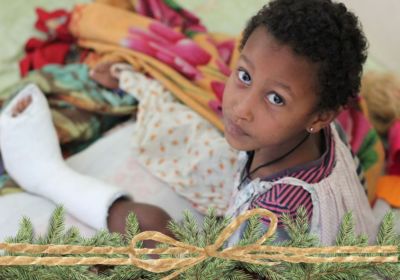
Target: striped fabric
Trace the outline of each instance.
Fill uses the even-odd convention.
[[[313,208],[312,201],[310,193],[305,190],[300,186],[283,184],[278,184],[273,186],[270,190],[254,199],[250,205],[250,209],[257,208],[262,208],[270,210],[278,216],[279,220],[278,226],[282,226],[281,219],[281,215],[285,213],[295,219],[297,210],[302,204],[308,212],[309,219],[311,219]],[[325,142],[323,155],[318,159],[305,165],[293,167],[268,177],[263,178],[264,181],[276,181],[284,177],[293,177],[301,180],[307,183],[317,183],[328,176],[329,176],[332,171],[335,164],[335,157],[334,140],[331,134],[331,128],[329,127],[324,130],[324,136]],[[262,221],[267,225],[269,224],[269,220],[263,219]]]

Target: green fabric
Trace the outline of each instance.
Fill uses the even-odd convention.
[[[358,157],[363,168],[363,170],[368,171],[369,168],[373,166],[378,163],[379,157],[377,151],[373,148],[377,145],[376,144],[380,139],[375,129],[371,129],[368,133],[364,138],[364,140],[357,154]]]
[[[124,116],[130,117],[137,107],[137,101],[130,95],[126,94],[120,95],[105,89],[101,87],[89,77],[89,70],[87,66],[83,64],[70,64],[66,66],[58,65],[48,65],[39,70],[33,71],[26,77],[7,89],[0,92],[0,104],[4,106],[8,103],[15,93],[29,83],[35,83],[46,94],[51,107],[54,123],[58,133],[61,144],[69,144],[79,142],[91,142],[97,139],[105,130],[109,128],[109,124],[115,123]],[[81,150],[69,145],[68,154]]]

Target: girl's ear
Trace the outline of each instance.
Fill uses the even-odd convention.
[[[321,111],[315,114],[315,116],[312,121],[307,128],[308,132],[314,133],[318,132],[322,129],[326,127],[336,118],[340,111],[339,109],[337,110],[331,110]]]

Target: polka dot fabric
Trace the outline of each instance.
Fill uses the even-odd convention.
[[[223,215],[227,209],[233,186],[233,179],[236,169],[237,152],[231,149],[222,134],[207,121],[179,101],[157,81],[148,78],[142,74],[130,71],[122,71],[120,77],[120,87],[140,101],[136,128],[133,138],[133,145],[139,161],[144,166],[154,175],[165,182],[178,193],[190,201],[195,208],[203,214],[210,207],[216,208],[218,214]]]

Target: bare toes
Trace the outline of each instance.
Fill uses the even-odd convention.
[[[12,115],[13,117],[17,117],[20,114],[30,105],[32,101],[32,97],[30,96],[31,95],[27,96],[18,101],[17,103],[12,110]]]

